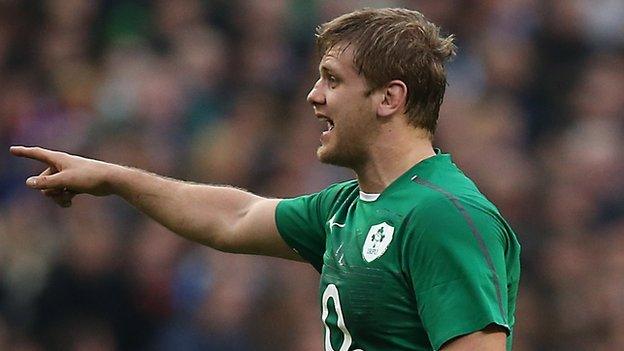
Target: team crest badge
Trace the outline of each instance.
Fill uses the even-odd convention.
[[[384,254],[393,238],[394,228],[385,222],[371,226],[367,235],[363,248],[362,255],[365,261],[370,262],[378,258]]]

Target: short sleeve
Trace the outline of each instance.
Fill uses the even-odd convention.
[[[278,204],[275,215],[277,227],[280,234],[288,245],[294,249],[301,257],[312,264],[316,270],[320,272],[322,268],[322,258],[325,251],[326,238],[325,225],[327,221],[330,210],[339,197],[352,182],[346,182],[333,185],[317,193],[302,196],[290,199],[281,200]]]
[[[403,251],[404,266],[407,271],[414,290],[418,311],[433,347],[436,351],[446,342],[456,337],[478,331],[493,323],[497,324],[507,329],[508,335],[511,329],[508,319],[507,279],[505,259],[506,236],[505,229],[493,215],[485,210],[467,205],[454,198],[441,198],[433,201],[426,209],[413,212],[406,223]]]

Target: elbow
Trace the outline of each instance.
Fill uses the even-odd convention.
[[[212,248],[219,251],[229,253],[237,253],[236,246],[231,243],[227,238],[222,238],[224,237],[217,236],[217,238],[215,238],[209,242],[203,244]]]
[[[237,244],[235,238],[235,234],[233,230],[222,229],[220,230],[214,231],[212,235],[206,240],[201,241],[199,242],[214,249],[222,252],[231,253],[240,253],[240,248]]]

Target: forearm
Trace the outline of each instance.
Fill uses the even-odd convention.
[[[294,259],[300,259],[284,241],[280,236],[275,219],[275,215],[279,200],[263,198],[242,190],[230,187],[202,185],[170,179],[140,170],[107,163],[61,152],[35,147],[14,146],[10,151],[17,156],[30,158],[46,163],[49,167],[37,176],[28,177],[26,183],[29,187],[40,190],[62,207],[70,207],[72,199],[77,194],[89,194],[99,196],[114,194],[118,195],[143,212],[174,232],[189,239],[223,251],[266,255]]]
[[[236,225],[245,215],[253,204],[263,198],[232,187],[204,185],[180,181],[163,177],[137,169],[112,165],[107,176],[111,193],[118,195],[138,209],[174,232],[189,239],[220,250],[229,251],[235,251],[227,241],[233,236]]]

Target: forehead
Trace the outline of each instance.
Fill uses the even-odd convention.
[[[338,71],[344,74],[349,74],[358,75],[354,65],[354,51],[351,45],[336,45],[326,52],[321,59],[319,65],[319,69],[322,70]]]

